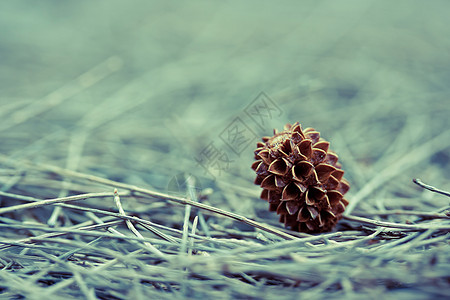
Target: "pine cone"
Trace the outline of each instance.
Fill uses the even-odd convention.
[[[343,198],[345,193],[349,190],[349,184],[343,177],[344,172],[336,154],[329,150],[329,143],[320,137],[320,133],[311,127],[303,130],[298,122],[292,125],[286,124],[284,130],[278,133],[274,130],[274,137],[263,137],[262,142],[258,142],[255,152],[256,161],[252,164],[252,168],[258,174],[254,183],[263,187],[261,198],[269,202],[269,210],[277,212],[280,216],[280,221],[293,230],[310,233],[330,231],[341,217],[349,201]]]

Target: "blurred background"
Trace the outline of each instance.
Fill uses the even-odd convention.
[[[415,209],[410,195],[419,193],[410,181],[414,176],[445,189],[450,187],[450,120],[450,29],[448,21],[449,1],[287,1],[282,4],[268,1],[222,2],[197,1],[193,3],[154,1],[43,1],[35,2],[15,1],[0,3],[0,152],[14,160],[29,160],[58,166],[151,188],[162,192],[173,191],[171,184],[181,173],[193,174],[202,188],[213,188],[210,202],[223,208],[255,218],[262,216],[267,204],[257,200],[261,189],[253,185],[254,174],[250,167],[256,142],[275,128],[281,129],[285,123],[299,121],[304,127],[316,127],[339,155],[352,187],[348,198],[365,199],[354,209],[399,207]],[[432,206],[441,207],[447,203],[440,198]],[[41,192],[41,197],[54,197]],[[32,194],[38,190],[27,189]]]

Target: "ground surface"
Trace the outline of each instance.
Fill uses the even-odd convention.
[[[450,32],[447,1],[293,1],[283,5],[258,1],[215,3],[203,1],[189,4],[159,2],[79,1],[45,1],[37,3],[11,2],[0,4],[0,298],[104,299],[193,298],[215,299],[372,298],[418,299],[443,298],[450,293],[449,198],[420,188],[411,182],[414,177],[441,189],[450,191]],[[267,203],[259,198],[260,188],[253,184],[254,174],[250,167],[257,138],[271,133],[272,129],[294,121],[317,128],[337,152],[351,186],[347,215],[332,233],[308,236],[284,230],[273,213],[267,212]],[[77,201],[58,206],[51,203],[14,207],[37,200],[68,197],[81,194]],[[205,205],[181,205],[186,197]],[[119,216],[119,198],[112,195],[117,187],[123,211]],[[126,224],[124,214],[136,217]],[[194,179],[185,184],[186,173]],[[259,114],[251,114],[257,105]]]

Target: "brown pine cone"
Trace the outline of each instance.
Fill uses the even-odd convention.
[[[320,133],[311,127],[303,130],[298,122],[292,125],[286,124],[284,130],[278,133],[274,130],[274,137],[263,137],[262,142],[258,142],[255,152],[256,161],[252,164],[252,168],[258,174],[254,183],[263,187],[261,198],[269,202],[269,210],[277,212],[280,216],[280,221],[293,230],[310,233],[330,231],[341,218],[348,201],[342,197],[349,189],[349,182],[343,178],[344,172],[336,154],[329,150],[329,143],[320,137]]]

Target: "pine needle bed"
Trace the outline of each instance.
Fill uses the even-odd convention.
[[[297,14],[276,6],[249,13],[235,11],[233,4],[194,6],[161,4],[158,13],[143,4],[143,8],[130,8],[130,18],[123,17],[125,4],[115,3],[104,28],[98,17],[105,7],[95,4],[79,4],[83,11],[61,6],[47,12],[61,27],[50,24],[36,12],[29,12],[35,19],[36,28],[6,39],[0,78],[3,83],[0,106],[0,299],[338,299],[444,299],[450,294],[450,195],[450,116],[448,77],[448,28],[439,26],[440,8],[428,8],[438,21],[419,30],[405,15],[406,31],[396,23],[397,17],[388,15],[384,30],[380,23],[360,16],[385,16],[382,4],[368,5],[356,0],[350,13],[339,9],[331,3],[305,4],[300,27]],[[269,213],[250,167],[256,142],[277,127],[296,122],[319,128],[338,154],[352,188],[346,195],[349,205],[334,231],[317,234],[300,233],[285,229],[275,214]],[[248,128],[248,139],[238,145],[228,138],[237,125]],[[216,149],[221,156],[222,169],[205,163],[203,155]],[[32,66],[23,62],[26,51],[43,59]],[[277,15],[278,26],[261,25],[261,18],[269,19]],[[257,115],[251,110],[262,103],[268,104],[265,114]],[[417,15],[426,10],[418,4],[410,6]],[[313,34],[304,28],[320,28],[324,24],[330,26]],[[23,19],[5,18],[5,23],[16,25]],[[84,46],[78,48],[59,41],[67,36],[68,41]],[[5,12],[23,11],[24,7],[12,5]],[[195,17],[187,24],[181,17],[188,12]],[[29,50],[17,51],[23,41],[29,42]],[[78,31],[85,21],[94,30]],[[231,15],[239,26],[235,28],[226,21]],[[393,32],[400,32],[406,41],[404,46]],[[233,40],[233,46],[223,45],[223,40]],[[17,82],[7,84],[12,73]],[[37,33],[48,39],[32,39]],[[388,44],[387,51],[376,42]],[[75,17],[57,19],[60,14]],[[250,1],[249,9],[259,4]]]

